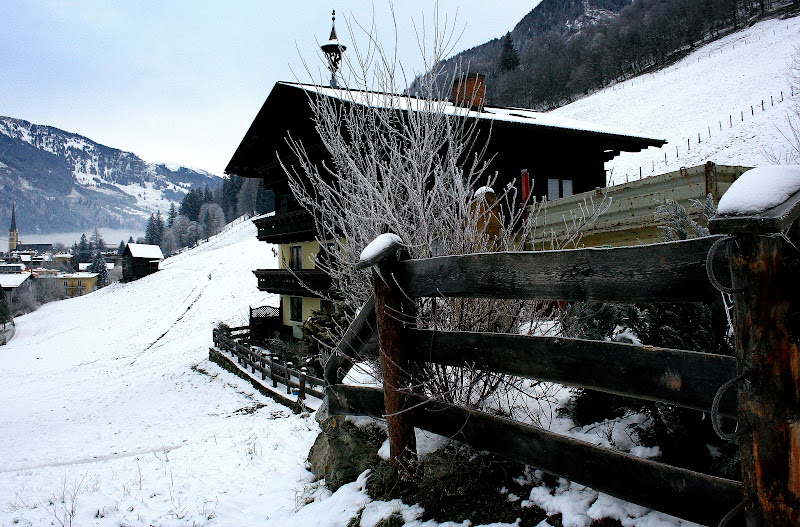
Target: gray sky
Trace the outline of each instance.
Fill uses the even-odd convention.
[[[393,47],[394,35],[388,2],[379,0],[312,1],[232,0],[223,1],[189,0],[1,0],[0,15],[0,114],[56,127],[79,134],[106,145],[133,152],[148,161],[170,161],[204,169],[220,175],[274,83],[278,80],[327,82],[317,47],[329,37],[331,9],[337,9],[337,29],[341,41],[349,46],[346,18],[370,25],[374,11],[379,40]],[[461,36],[454,49],[456,53],[505,34],[540,0],[507,0],[499,3],[482,0],[439,0],[439,18],[455,19]],[[412,19],[420,25],[424,13],[430,29],[434,2],[418,0],[397,0],[394,5],[402,63],[418,71],[420,64]],[[302,59],[309,65],[314,76],[308,77]]]

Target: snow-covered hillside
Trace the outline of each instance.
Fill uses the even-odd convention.
[[[785,20],[767,20],[698,49],[679,62],[663,70],[618,84],[554,111],[558,115],[589,121],[668,140],[668,144],[660,149],[651,148],[638,154],[623,154],[605,165],[615,183],[625,182],[625,177],[638,178],[640,168],[644,177],[712,161],[719,164],[754,166],[766,164],[765,149],[780,155],[788,149],[779,129],[787,130],[786,117],[791,105],[788,75],[791,56],[800,45],[800,16]]]
[[[285,516],[294,510],[296,494],[311,477],[302,464],[317,431],[313,419],[295,416],[207,360],[213,324],[220,319],[236,324],[246,321],[248,306],[276,304],[278,298],[257,291],[251,269],[276,266],[268,246],[255,239],[255,227],[247,220],[196,249],[163,262],[160,272],[130,284],[117,284],[82,297],[49,304],[17,320],[17,336],[0,353],[0,525],[59,525],[65,510],[59,499],[65,491],[69,509],[72,491],[79,488],[74,525],[264,525],[264,518]]]

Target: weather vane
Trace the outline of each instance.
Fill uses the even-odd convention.
[[[338,39],[335,28],[335,10],[332,11],[332,28],[329,40],[321,46],[321,48],[328,62],[328,68],[331,73],[330,87],[334,88],[338,87],[336,76],[340,65],[343,52],[346,50],[346,46],[342,45]]]

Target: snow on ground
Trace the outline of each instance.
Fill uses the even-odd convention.
[[[780,130],[787,134],[786,116],[790,108],[789,64],[794,50],[800,46],[800,16],[786,20],[767,20],[698,49],[679,62],[665,69],[615,85],[554,111],[557,115],[594,122],[669,141],[662,149],[650,148],[638,154],[623,154],[605,164],[615,184],[638,178],[640,166],[643,176],[655,175],[712,161],[719,164],[753,166],[767,164],[764,149],[781,155],[788,150]]]
[[[155,525],[343,525],[366,505],[361,524],[369,525],[397,510],[410,525],[436,527],[436,522],[419,523],[419,508],[394,502],[372,502],[363,490],[366,475],[332,494],[313,482],[304,460],[319,429],[311,416],[298,416],[254,391],[251,386],[207,361],[212,325],[220,319],[238,325],[246,320],[248,307],[278,301],[257,291],[252,269],[277,267],[267,246],[257,241],[251,222],[241,222],[200,247],[164,261],[160,272],[131,284],[117,284],[86,296],[45,305],[36,312],[17,319],[17,335],[0,354],[0,525],[67,525],[74,505],[74,525],[144,526]],[[800,18],[764,22],[699,49],[679,63],[654,74],[628,81],[555,111],[562,116],[588,120],[670,140],[664,149],[619,157],[607,165],[618,183],[655,165],[657,173],[711,161],[723,164],[764,165],[763,149],[773,148],[780,155],[783,140],[778,130],[789,108],[787,72],[790,54],[800,43]],[[646,527],[688,525],[564,481],[554,492],[538,486],[524,500],[563,515],[564,525],[584,527],[603,515],[620,518],[625,526]],[[601,435],[589,430],[572,430],[595,443]],[[560,429],[568,424],[555,421],[550,425]],[[623,422],[597,425],[619,427]]]
[[[160,272],[130,284],[117,284],[85,296],[45,305],[35,312],[17,319],[17,336],[0,353],[0,525],[61,525],[76,495],[74,525],[289,525],[300,492],[312,479],[303,462],[318,429],[312,418],[294,415],[207,360],[213,322],[246,317],[248,305],[274,304],[275,299],[257,291],[251,268],[275,266],[267,246],[257,241],[252,223],[244,222],[203,246],[162,263]]]

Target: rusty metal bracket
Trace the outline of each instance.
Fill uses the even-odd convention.
[[[740,374],[721,385],[716,393],[712,403],[711,414],[711,420],[714,431],[719,437],[725,440],[732,441],[749,431],[749,428],[743,427],[737,422],[737,426],[733,433],[727,433],[722,430],[719,413],[719,404],[726,391],[735,384],[744,379],[748,375],[749,371],[745,366]]]
[[[709,280],[714,288],[721,292],[730,294],[743,292],[743,289],[724,286],[716,278],[713,268],[713,262],[716,252],[722,243],[735,239],[735,236],[725,236],[716,240],[709,249],[706,259],[706,270]]]

